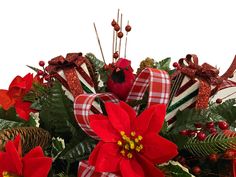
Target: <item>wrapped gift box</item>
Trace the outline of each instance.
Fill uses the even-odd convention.
[[[227,80],[230,75],[232,75],[236,67],[236,58],[234,58],[233,62],[227,71],[222,76],[218,76],[217,69],[205,63],[202,66],[198,65],[198,60],[196,55],[187,55],[185,59],[181,59],[179,63],[183,65],[183,61],[187,61],[187,66],[184,66],[183,69],[177,70],[176,74],[172,82],[172,87],[171,91],[170,98],[168,105],[167,113],[165,118],[168,124],[168,127],[171,128],[174,124],[176,120],[176,115],[179,110],[181,111],[187,108],[194,107],[196,106],[196,102],[200,99],[205,99],[204,92],[199,96],[199,89],[201,82],[202,78],[206,78],[205,82],[209,83],[210,77],[213,75],[212,80],[215,82],[220,81],[219,84],[210,84],[210,91],[208,99],[214,96],[219,91],[225,95],[230,95],[235,94],[236,81]],[[213,98],[219,99],[220,95],[217,95]]]

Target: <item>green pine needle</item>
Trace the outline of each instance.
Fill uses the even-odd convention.
[[[198,137],[193,138],[189,138],[189,139],[185,145],[184,148],[191,152],[193,155],[200,156],[206,156],[215,153],[221,153],[227,150],[228,149],[236,149],[236,132],[224,131],[214,135],[212,134],[208,135],[204,141],[200,141],[196,138]]]

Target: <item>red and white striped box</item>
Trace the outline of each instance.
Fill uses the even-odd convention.
[[[103,172],[102,173],[98,172],[95,171],[95,167],[88,164],[88,161],[82,161],[79,163],[77,177],[121,177],[118,175],[113,173]]]

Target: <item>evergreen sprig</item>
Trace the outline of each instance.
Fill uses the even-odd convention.
[[[223,131],[217,134],[209,134],[204,141],[200,141],[196,138],[198,137],[190,138],[188,140],[184,147],[186,149],[194,155],[199,156],[206,156],[215,153],[220,153],[225,151],[228,149],[236,149],[236,132],[232,132],[227,130],[228,131]]]

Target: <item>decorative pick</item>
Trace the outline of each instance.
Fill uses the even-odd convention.
[[[130,27],[129,22],[128,20],[126,27],[125,26],[126,34],[125,45],[124,54],[124,58],[126,58],[127,44],[128,32],[132,31],[131,30],[131,25]]]
[[[120,56],[121,48],[121,40],[123,36],[122,27],[122,20],[123,14],[121,14],[120,25],[120,30],[117,34],[117,35],[119,39],[119,49],[118,52]]]
[[[94,24],[94,28],[96,33],[96,35],[100,49],[104,63],[106,64],[103,52],[101,45],[101,44],[98,34],[97,29],[95,23],[92,24]]]

